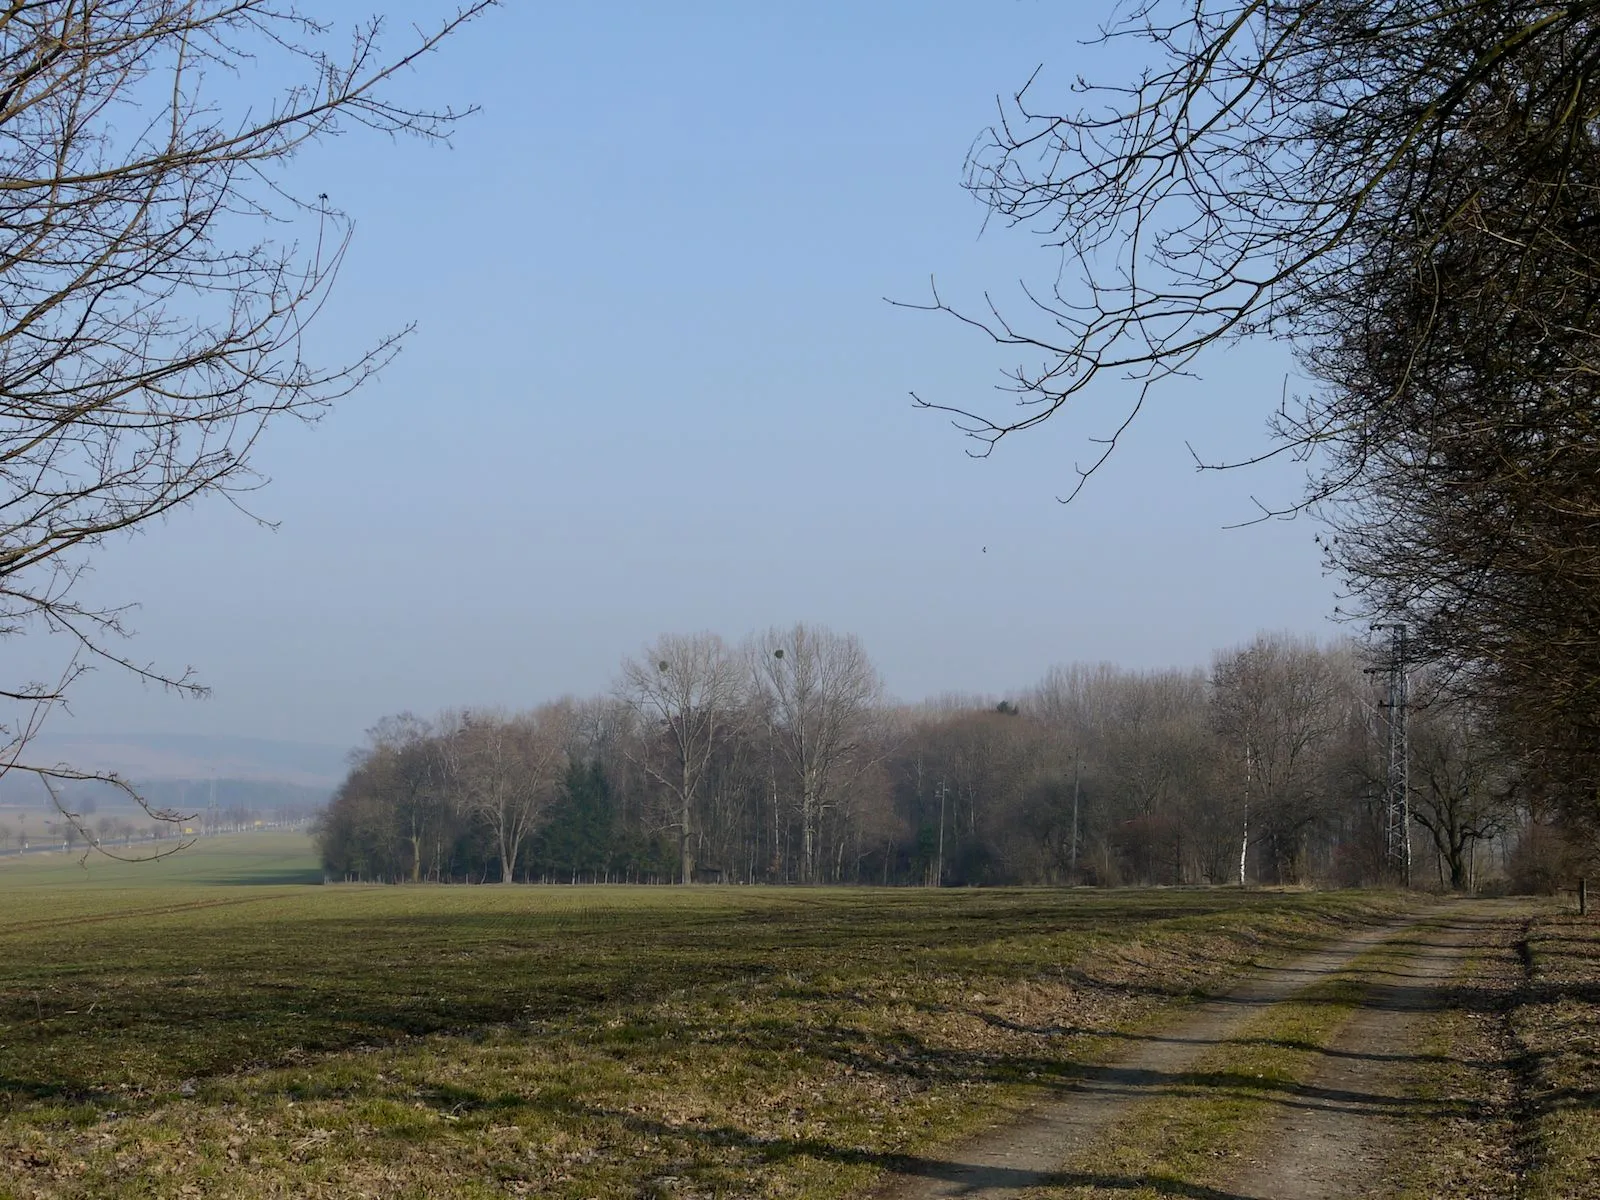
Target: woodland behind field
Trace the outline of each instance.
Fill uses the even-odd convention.
[[[714,634],[665,637],[625,664],[612,693],[518,712],[456,710],[426,721],[408,713],[377,724],[320,822],[318,837],[329,877],[366,881],[739,882],[932,885],[1309,883],[1353,885],[1396,881],[1382,823],[1388,725],[1380,685],[1357,646],[1268,634],[1216,656],[1210,670],[1131,671],[1107,664],[1052,668],[1036,686],[1009,699],[948,697],[914,706],[892,703],[858,639],[802,624],[730,646]],[[1519,887],[1551,887],[1572,864],[1535,791],[1524,786],[1469,705],[1428,697],[1423,686],[1410,718],[1414,883],[1464,890],[1511,878]]]

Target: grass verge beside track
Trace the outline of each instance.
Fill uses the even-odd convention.
[[[1525,1194],[1535,1200],[1597,1200],[1600,1196],[1600,922],[1568,912],[1548,915],[1529,923],[1521,948],[1527,978],[1511,1016],[1511,1030],[1524,1057],[1528,1092],[1524,1101],[1532,1166]]]

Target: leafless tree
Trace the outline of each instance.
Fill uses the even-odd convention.
[[[1421,707],[1410,724],[1411,768],[1411,810],[1416,821],[1429,833],[1452,891],[1465,891],[1474,883],[1472,867],[1477,845],[1505,831],[1511,823],[1514,774],[1490,727],[1469,704],[1446,700]]]
[[[1352,682],[1331,656],[1308,639],[1281,635],[1260,635],[1246,646],[1218,656],[1212,676],[1214,721],[1233,749],[1239,785],[1239,883],[1246,882],[1253,820],[1271,847],[1279,877],[1298,882],[1305,830],[1324,815],[1320,785],[1324,776],[1321,758],[1341,726],[1345,709],[1339,701]]]
[[[556,795],[561,776],[567,765],[567,749],[574,739],[575,706],[562,701],[508,718],[495,713],[467,711],[450,722],[444,749],[458,806],[486,827],[494,839],[500,862],[502,884],[513,882],[519,854],[528,837],[536,831]]]
[[[823,818],[837,802],[842,791],[873,761],[875,750],[869,727],[882,698],[882,682],[857,637],[799,623],[788,629],[772,629],[754,640],[750,650],[752,676],[773,706],[777,727],[776,747],[797,790],[801,830],[801,879],[811,883],[819,880],[818,839]]]
[[[385,718],[367,732],[370,746],[362,761],[373,778],[372,785],[385,792],[409,848],[411,883],[421,881],[424,846],[442,821],[444,814],[446,776],[443,743],[430,723],[408,712]]]
[[[365,380],[393,356],[401,334],[386,337],[339,363],[317,365],[303,355],[305,332],[328,297],[350,238],[350,222],[330,197],[288,167],[297,150],[350,130],[441,139],[462,113],[411,108],[393,91],[399,76],[489,4],[475,0],[391,44],[378,18],[345,37],[321,19],[267,0],[36,0],[0,8],[0,397],[0,636],[39,633],[63,637],[76,653],[58,679],[0,686],[25,714],[6,727],[0,769],[32,771],[52,789],[85,773],[23,761],[22,748],[45,714],[86,668],[101,661],[190,694],[204,690],[191,674],[136,661],[117,646],[127,609],[82,604],[75,587],[100,544],[211,494],[238,497],[261,484],[251,456],[265,428],[281,417],[309,418]]]
[[[1310,360],[1324,386],[1298,420],[1325,445],[1326,475],[1341,480],[1341,504],[1327,507],[1327,562],[1345,577],[1357,612],[1409,625],[1413,653],[1440,666],[1455,698],[1494,718],[1499,746],[1548,782],[1570,816],[1600,820],[1600,713],[1592,683],[1600,669],[1600,440],[1595,436],[1600,362],[1600,232],[1592,218],[1600,191],[1600,135],[1592,118],[1551,145],[1539,89],[1531,82],[1484,106],[1474,127],[1432,153],[1441,179],[1429,206],[1398,214],[1396,238],[1380,268],[1350,278],[1344,306],[1327,306],[1328,339]],[[1592,78],[1570,98],[1579,111],[1600,112]],[[1422,227],[1438,230],[1424,245],[1415,234]]]
[[[1113,449],[1154,383],[1192,370],[1201,354],[1221,341],[1258,334],[1287,340],[1296,351],[1314,351],[1327,335],[1324,306],[1342,303],[1352,280],[1383,269],[1396,242],[1396,214],[1418,218],[1399,232],[1412,249],[1429,247],[1461,210],[1435,202],[1459,185],[1469,203],[1475,185],[1506,194],[1537,169],[1538,154],[1491,153],[1453,162],[1437,152],[1472,136],[1487,112],[1514,110],[1527,115],[1522,145],[1554,152],[1587,142],[1598,109],[1593,80],[1600,77],[1597,0],[1139,0],[1119,5],[1102,40],[1141,48],[1149,65],[1132,79],[1070,87],[1071,104],[1053,105],[1042,68],[1001,109],[969,157],[967,185],[996,219],[1034,229],[1058,261],[1046,287],[1026,288],[1015,308],[992,299],[977,313],[954,308],[936,293],[927,307],[954,314],[1021,358],[1008,376],[1022,410],[994,416],[957,403],[927,402],[952,414],[986,454],[1002,437],[1039,425],[1096,383],[1132,382],[1131,396],[1081,467],[1075,491]],[[1304,446],[1301,429],[1282,448]]]
[[[725,726],[734,718],[745,676],[740,664],[715,633],[662,636],[639,656],[623,662],[621,691],[640,719],[642,763],[651,777],[670,794],[678,836],[681,883],[692,883],[694,868],[694,816],[711,760]]]

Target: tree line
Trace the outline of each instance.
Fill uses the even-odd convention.
[[[729,644],[716,634],[667,635],[624,663],[608,695],[558,700],[521,713],[467,709],[424,719],[405,713],[377,723],[316,827],[324,867],[330,878],[367,881],[734,882],[935,885],[1070,884],[1376,883],[1397,878],[1384,830],[1388,713],[1362,647],[1271,633],[1216,655],[1209,670],[1131,671],[1107,664],[1060,667],[1008,700],[951,696],[913,706],[892,702],[858,638],[803,623]],[[1410,719],[1411,801],[1420,880],[1464,890],[1512,870],[1528,879],[1544,816],[1475,707],[1426,686]]]

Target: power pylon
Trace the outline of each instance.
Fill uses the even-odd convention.
[[[1388,629],[1391,634],[1389,658],[1385,667],[1379,669],[1387,675],[1386,699],[1381,706],[1386,710],[1388,735],[1385,806],[1385,842],[1387,859],[1399,875],[1404,886],[1410,887],[1412,872],[1409,791],[1409,675],[1407,629],[1404,623],[1374,624],[1374,631]]]

